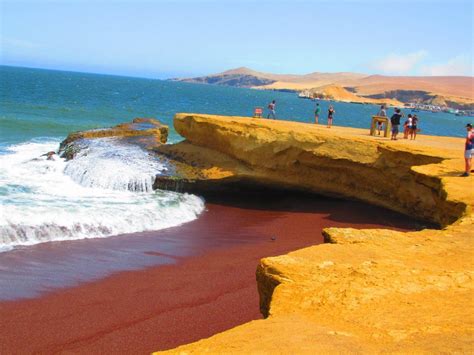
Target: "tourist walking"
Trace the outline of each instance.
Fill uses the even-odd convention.
[[[474,134],[472,124],[468,123],[466,126],[467,134],[465,144],[465,151],[464,155],[465,161],[465,172],[460,176],[464,177],[468,177],[470,175],[472,163],[472,157],[474,153]]]
[[[327,127],[330,128],[331,128],[333,122],[333,118],[335,113],[335,110],[332,105],[330,105],[328,111],[328,118]]]
[[[315,115],[315,124],[318,124],[320,112],[321,112],[321,107],[320,109],[319,103],[316,104]]]
[[[386,108],[385,110],[385,105],[381,105],[380,110],[377,115],[378,116],[383,117],[387,117]],[[378,135],[380,135],[383,127],[383,123],[379,121],[377,123]]]
[[[399,132],[399,127],[402,116],[401,110],[398,107],[397,109],[396,107],[395,112],[391,117],[390,119],[392,127],[392,131],[391,140],[397,140],[397,136]]]
[[[412,140],[415,140],[416,138],[418,127],[419,118],[418,118],[416,114],[412,116],[412,125],[411,129],[410,136]]]
[[[276,102],[274,99],[268,106],[269,112],[267,116],[267,118],[270,118],[271,115],[273,119],[276,119]]]

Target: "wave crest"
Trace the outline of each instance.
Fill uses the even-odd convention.
[[[42,153],[56,149],[59,142],[28,143],[11,146],[6,153],[0,156],[0,235],[0,249],[6,249],[20,245],[29,245],[51,241],[104,237],[120,234],[161,229],[181,224],[197,218],[204,208],[204,202],[196,196],[165,191],[152,191],[154,176],[165,168],[159,161],[155,160],[146,152],[137,147],[118,144],[110,139],[103,139],[94,143],[76,158],[66,163],[63,159],[48,160],[44,157],[39,157]]]

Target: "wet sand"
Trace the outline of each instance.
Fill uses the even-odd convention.
[[[253,202],[233,201],[233,206],[221,202],[207,204],[207,210],[196,221],[177,227],[155,232],[116,237],[38,246],[37,259],[35,265],[47,265],[72,244],[72,253],[89,251],[92,256],[83,260],[89,269],[98,271],[80,278],[77,286],[64,288],[51,288],[34,298],[0,302],[0,353],[47,353],[66,352],[90,354],[95,353],[145,353],[170,348],[206,337],[254,319],[260,319],[255,271],[261,257],[283,254],[296,249],[322,242],[321,229],[330,226],[351,226],[359,228],[387,227],[404,230],[418,228],[418,224],[400,215],[374,207],[354,202],[298,197]],[[111,269],[113,273],[104,279],[100,269],[105,267],[97,254],[100,249],[121,251],[110,254],[112,259],[121,256],[127,248],[126,261],[115,260],[116,267]],[[28,268],[22,273],[20,258],[13,258],[3,275],[12,279],[28,280]],[[163,247],[163,242],[177,241],[177,248]],[[39,282],[45,282],[55,275],[40,274]],[[69,279],[64,277],[65,286],[70,278],[74,279],[74,271],[68,271]],[[14,277],[8,273],[15,269]]]

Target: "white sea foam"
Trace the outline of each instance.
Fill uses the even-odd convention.
[[[58,142],[28,143],[11,146],[6,153],[0,156],[0,250],[7,250],[20,245],[29,245],[50,241],[103,237],[119,234],[161,229],[181,224],[195,219],[204,207],[203,201],[196,196],[163,191],[152,191],[151,187],[155,175],[164,169],[162,165],[149,157],[141,148],[118,145],[110,139],[98,140],[74,159],[68,162],[56,156],[54,161],[38,155],[58,148]]]
[[[151,157],[139,147],[126,144],[121,144],[112,138],[105,138],[103,139],[95,139],[87,143],[87,147],[79,152],[74,159],[68,162],[64,170],[65,174],[69,176],[76,182],[83,186],[90,187],[127,191],[149,192],[153,191],[152,187],[155,175],[166,168],[155,159]]]

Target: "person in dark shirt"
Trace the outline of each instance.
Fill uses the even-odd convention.
[[[331,105],[330,104],[328,111],[328,118],[327,127],[330,128],[331,128],[333,121],[334,113],[335,115],[335,110],[333,106]]]
[[[418,116],[415,114],[412,118],[412,128],[410,134],[412,140],[415,140],[416,138],[418,128],[418,124],[419,120]]]
[[[397,136],[399,132],[399,129],[400,121],[403,115],[402,114],[400,109],[396,107],[395,112],[391,117],[390,119],[392,126],[392,131],[391,140],[397,140]]]

